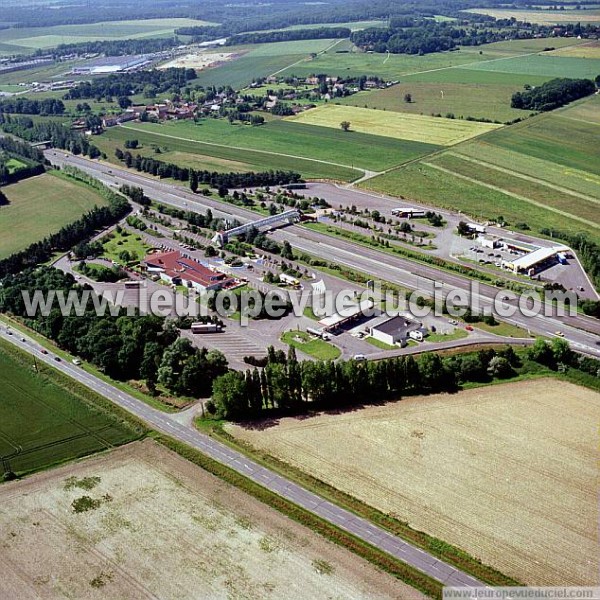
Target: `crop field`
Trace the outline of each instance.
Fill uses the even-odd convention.
[[[45,366],[42,373],[36,374],[33,369],[32,359],[14,353],[10,344],[0,341],[0,386],[2,397],[0,404],[0,457],[8,460],[11,469],[16,473],[24,473],[45,468],[64,461],[89,454],[128,442],[137,437],[135,433],[115,418],[92,407],[90,403],[58,383]]]
[[[285,418],[270,427],[249,429],[228,425],[226,430],[242,440],[405,522],[413,527],[459,547],[510,576],[530,585],[598,585],[597,472],[597,423],[600,416],[600,395],[592,390],[561,382],[537,380],[478,388],[452,395],[406,398],[401,401],[342,414],[321,415],[306,419]]]
[[[402,77],[402,83],[407,84],[415,82],[422,83],[453,84],[473,85],[478,86],[482,85],[497,86],[523,86],[527,85],[536,86],[540,85],[551,79],[551,76],[547,76],[507,73],[493,71],[471,70],[466,64],[465,67],[455,67],[444,69],[426,71]]]
[[[346,121],[351,122],[351,131],[361,133],[370,133],[381,136],[443,146],[449,146],[493,130],[499,125],[455,119],[445,119],[422,115],[393,113],[382,110],[367,109],[351,106],[329,104],[303,112],[295,116],[286,118],[285,121],[339,129],[341,122]]]
[[[361,92],[340,100],[343,104],[361,107],[405,113],[428,115],[453,113],[457,117],[467,117],[484,118],[504,122],[529,116],[529,112],[510,108],[512,94],[522,89],[520,85],[509,85],[445,83],[443,87],[438,83],[422,83],[411,81],[380,90]],[[412,101],[408,104],[403,97],[411,93]]]
[[[520,21],[525,21],[534,23],[545,24],[572,23],[595,23],[600,21],[600,10],[562,10],[558,11],[554,10],[529,10],[507,9],[483,8],[465,10],[469,12],[488,15],[498,19],[509,19],[513,17]]]
[[[3,485],[0,490],[3,508],[0,518],[1,543],[8,560],[3,561],[3,586],[18,598],[32,598],[32,588],[38,597],[103,599],[108,598],[176,598],[183,600],[202,598],[236,598],[253,599],[288,598],[292,600],[333,597],[345,600],[407,598],[413,600],[423,598],[418,592],[370,566],[359,558],[326,540],[149,440],[21,481]]]
[[[123,21],[113,21],[90,24],[67,25],[33,28],[13,28],[0,30],[0,43],[6,43],[19,48],[23,52],[33,50],[50,48],[62,44],[101,40],[132,39],[150,37],[160,37],[172,35],[177,27],[211,24],[206,22],[182,18],[174,18],[172,19],[155,19]]]
[[[0,207],[0,259],[27,247],[32,243],[40,240],[50,233],[55,233],[65,225],[74,221],[96,205],[100,206],[106,204],[104,198],[86,187],[49,174],[38,176],[2,188],[9,201],[8,205]]]
[[[575,103],[555,114],[571,119],[594,125],[600,125],[600,95],[594,95],[583,102]]]
[[[261,126],[233,125],[224,120],[206,119],[196,124],[192,122],[170,122],[158,125],[148,124],[125,125],[119,134],[137,138],[138,133],[150,132],[155,136],[154,143],[164,143],[173,149],[184,149],[183,145],[177,148],[179,142],[199,153],[245,161],[246,151],[253,151],[255,155],[260,154],[271,169],[283,163],[302,172],[310,165],[309,170],[324,173],[331,172],[333,177],[340,165],[344,170],[345,177],[353,173],[351,167],[375,170],[388,168],[429,153],[439,148],[434,144],[392,139],[386,136],[355,132],[343,132],[338,124],[343,118],[335,126],[325,129],[321,126],[279,119],[270,121]],[[347,106],[352,111],[361,110]]]
[[[588,78],[593,80],[600,72],[600,59],[593,59],[562,56],[555,56],[548,53],[543,53],[496,60],[469,65],[470,69],[496,72],[511,73],[523,75],[544,76],[553,78],[567,75],[572,78]]]
[[[600,59],[600,42],[596,41],[560,49],[554,50],[550,54],[554,56],[569,57],[573,57],[595,59]]]

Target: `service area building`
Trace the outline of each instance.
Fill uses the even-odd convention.
[[[386,316],[375,321],[370,325],[369,330],[370,336],[379,341],[392,346],[408,339],[422,340],[427,334],[427,329],[422,326],[422,324],[400,315],[392,317]]]

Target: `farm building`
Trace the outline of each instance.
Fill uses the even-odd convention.
[[[369,334],[375,339],[389,345],[394,345],[408,339],[413,339],[422,341],[429,331],[421,325],[422,324],[400,315],[392,317],[386,316],[381,318],[369,327]]]
[[[141,265],[150,274],[158,274],[161,280],[173,285],[182,285],[200,291],[217,290],[232,287],[237,282],[224,274],[213,270],[192,259],[184,257],[178,250],[148,255]]]

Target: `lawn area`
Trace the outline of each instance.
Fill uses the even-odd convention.
[[[173,150],[190,151],[253,164],[260,159],[260,165],[268,169],[283,168],[298,170],[308,177],[324,176],[339,179],[350,179],[356,171],[352,171],[350,167],[374,170],[382,170],[428,154],[438,149],[436,145],[395,139],[385,136],[368,133],[342,131],[337,121],[336,127],[325,128],[315,125],[280,119],[270,121],[258,127],[234,124],[222,119],[204,119],[196,125],[192,122],[174,121],[163,124],[146,124],[124,125],[116,135],[111,129],[108,135],[137,137],[138,132],[151,132],[156,136],[153,143],[165,143]],[[331,107],[353,110],[359,110],[352,107]],[[321,109],[312,109],[307,114]]]
[[[340,130],[340,122],[347,121],[351,123],[351,132],[365,133],[369,132],[380,136],[444,146],[452,145],[490,131],[498,127],[498,125],[455,119],[445,119],[416,114],[407,114],[362,108],[351,106],[327,104],[301,113],[295,116],[286,118],[286,121],[336,129]]]
[[[526,338],[531,337],[526,330],[511,324],[504,322],[499,322],[495,325],[491,325],[482,322],[474,324],[475,328],[498,336],[520,338]]]
[[[147,254],[151,247],[143,241],[142,236],[123,229],[120,232],[116,230],[101,239],[104,250],[102,257],[120,264],[127,262],[138,261],[144,258]],[[128,252],[130,259],[125,261],[121,256],[123,252]]]
[[[282,336],[282,341],[287,344],[318,360],[335,360],[341,355],[341,351],[335,346],[321,339],[315,337],[305,332],[293,330],[284,333]]]
[[[366,342],[379,349],[384,350],[394,350],[398,348],[398,346],[388,344],[378,339],[369,336],[369,337],[364,338]]]
[[[27,166],[26,163],[14,158],[10,158],[4,162],[5,165],[10,175],[11,174],[13,173],[17,170]]]
[[[209,25],[208,22],[182,18],[174,18],[172,19],[155,19],[112,21],[89,24],[65,25],[30,28],[12,28],[0,30],[0,43],[8,43],[13,46],[20,47],[22,51],[52,48],[62,44],[92,41],[164,37],[172,35],[177,27]]]
[[[106,200],[96,192],[86,186],[64,178],[49,173],[25,180],[2,188],[9,201],[9,205],[0,207],[0,259],[26,248],[31,244],[42,239],[46,236],[59,230],[64,226],[76,220],[95,206],[107,205]]]
[[[467,337],[468,333],[465,329],[461,328],[455,328],[453,332],[448,334],[436,333],[430,333],[425,339],[426,342],[432,343],[453,341],[463,339]]]
[[[453,113],[457,118],[464,117],[484,118],[504,122],[529,116],[529,111],[510,108],[512,94],[523,89],[519,84],[509,85],[479,84],[445,83],[442,88],[439,83],[424,83],[410,81],[381,90],[361,92],[340,100],[342,104],[375,109],[406,113],[428,115]],[[405,94],[411,94],[412,102],[405,102]]]
[[[17,351],[8,343],[0,340],[0,387],[2,394],[0,405],[0,456],[9,460],[11,470],[18,474],[46,468],[52,465],[128,442],[139,436],[121,420],[114,417],[106,410],[98,410],[96,394],[65,382],[56,372],[42,364],[38,364],[39,373],[32,368],[33,359]]]

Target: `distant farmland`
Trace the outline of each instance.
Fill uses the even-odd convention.
[[[33,369],[33,359],[17,353],[11,345],[0,341],[0,387],[2,394],[0,405],[0,457],[7,460],[13,472],[22,473],[42,469],[58,463],[125,443],[140,436],[108,413],[94,406],[94,394],[90,393],[83,397],[62,386],[48,367],[39,364],[41,374],[36,374]]]
[[[54,47],[60,44],[65,44],[90,41],[113,40],[172,36],[177,27],[207,25],[211,23],[182,18],[173,19],[154,19],[101,22],[90,24],[62,25],[46,27],[24,28],[12,28],[0,30],[0,44],[7,44],[23,52]]]
[[[9,205],[0,207],[0,259],[27,247],[32,243],[41,240],[49,234],[57,232],[63,226],[74,221],[95,206],[106,205],[105,199],[89,188],[50,174],[45,174],[2,188],[9,201]]]
[[[497,19],[509,19],[513,17],[521,21],[543,24],[570,23],[594,23],[600,21],[600,10],[595,9],[591,10],[587,9],[581,10],[534,10],[483,8],[477,8],[465,11],[479,14],[483,14],[491,16]]]
[[[399,519],[418,529],[456,546],[506,574],[530,585],[598,585],[597,472],[597,423],[600,418],[600,394],[565,382],[539,380],[486,387],[448,395],[408,398],[384,406],[365,408],[342,414],[325,414],[305,419],[285,418],[265,429],[227,425],[227,430],[238,438]]]

